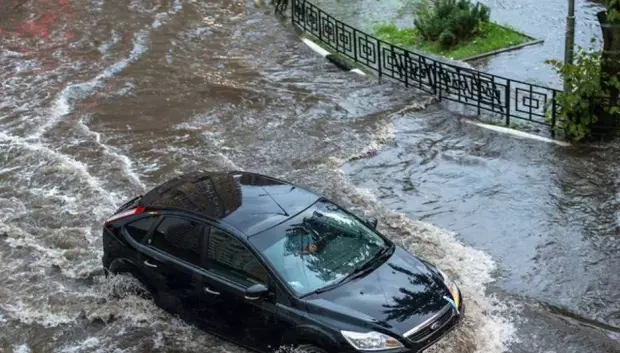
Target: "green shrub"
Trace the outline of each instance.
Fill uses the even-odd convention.
[[[474,36],[478,31],[481,22],[489,22],[490,14],[490,8],[480,3],[473,4],[470,0],[423,0],[417,10],[414,25],[425,40],[431,42],[439,42],[443,49],[449,49],[457,44]]]
[[[566,64],[557,60],[546,60],[546,63],[551,64],[558,74],[564,79],[566,87],[563,92],[557,94],[555,100],[560,107],[557,119],[557,127],[562,130],[566,138],[574,142],[580,141],[591,137],[592,129],[597,123],[603,114],[620,119],[620,107],[600,103],[610,96],[610,90],[603,88],[601,82],[605,80],[616,89],[620,89],[620,82],[617,77],[609,78],[605,73],[601,72],[601,52],[596,50],[592,46],[589,50],[579,47],[576,51],[573,64]],[[547,109],[547,119],[551,120],[551,110]]]
[[[447,30],[444,30],[439,37],[439,42],[442,48],[449,48],[453,46],[456,42],[456,37],[451,31]]]

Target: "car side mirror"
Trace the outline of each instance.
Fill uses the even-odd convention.
[[[368,217],[370,218],[367,218],[366,222],[371,228],[376,229],[378,222],[378,220],[377,219],[373,217]]]
[[[245,294],[245,299],[250,300],[258,300],[258,299],[266,297],[269,292],[269,290],[265,285],[261,284],[255,284],[246,289]]]

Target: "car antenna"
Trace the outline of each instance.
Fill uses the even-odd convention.
[[[262,188],[265,192],[274,202],[282,211],[286,217],[288,217],[290,216],[280,204],[274,199],[270,193],[265,190],[263,186]]]

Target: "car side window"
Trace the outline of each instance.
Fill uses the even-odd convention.
[[[132,222],[125,225],[125,228],[132,238],[138,242],[142,242],[150,229],[156,220],[156,217],[147,217]]]
[[[209,270],[231,281],[246,287],[259,283],[265,284],[269,284],[269,275],[258,259],[238,240],[226,233],[212,226],[208,239],[207,257],[209,264]]]
[[[161,251],[197,266],[201,266],[201,253],[204,237],[204,224],[183,218],[169,216],[164,218],[153,233],[149,244],[155,248]]]

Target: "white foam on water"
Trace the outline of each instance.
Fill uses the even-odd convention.
[[[56,160],[60,162],[61,166],[78,173],[83,181],[92,189],[100,193],[103,198],[111,205],[116,205],[117,200],[113,195],[103,188],[100,181],[88,172],[88,167],[84,164],[67,155],[57,152],[46,146],[38,142],[31,141],[20,137],[9,135],[3,132],[0,132],[0,143],[5,142],[9,142],[9,149],[12,145],[16,145],[24,149],[40,153]]]
[[[59,190],[58,186],[54,186],[50,187],[41,188],[37,187],[29,187],[27,190],[28,193],[34,197],[44,198],[48,200],[54,204],[59,204],[63,205],[62,211],[70,214],[77,215],[81,213],[81,207],[78,201],[78,195],[69,195]],[[61,201],[59,202],[53,202],[55,201]]]
[[[75,321],[76,317],[63,312],[55,312],[48,307],[39,306],[33,307],[24,303],[20,300],[13,303],[0,304],[0,306],[10,318],[26,324],[38,324],[45,327],[56,327],[63,324],[67,324]]]
[[[158,10],[161,6],[160,4],[155,5],[151,8],[147,8],[145,1],[139,0],[131,0],[128,4],[129,9],[140,13],[152,13]]]
[[[90,10],[102,11],[102,8],[105,2],[105,0],[91,0],[92,7],[91,5]]]
[[[144,173],[152,173],[159,170],[161,167],[162,166],[158,163],[152,163],[148,164],[142,164],[143,169],[142,169]]]
[[[100,341],[98,338],[94,337],[90,337],[77,346],[72,347],[68,347],[61,350],[61,352],[66,353],[74,353],[82,350],[83,349],[87,349],[92,350],[99,346],[100,345]]]
[[[155,29],[161,27],[163,23],[169,22],[168,21],[170,17],[168,13],[158,13],[155,17],[155,19],[152,24],[151,27]]]
[[[395,140],[395,134],[394,125],[390,123],[391,124],[385,124],[380,126],[376,132],[372,136],[370,144],[365,147],[358,153],[353,156],[348,158],[348,160],[361,158],[375,154],[381,147]]]
[[[103,85],[105,80],[112,77],[120,72],[143,55],[148,49],[147,42],[149,37],[147,32],[140,32],[134,36],[132,49],[129,56],[113,64],[102,71],[102,72],[92,79],[84,82],[71,84],[67,85],[57,96],[51,108],[51,115],[50,119],[38,127],[29,138],[29,140],[38,140],[45,132],[54,127],[65,117],[72,112],[76,102],[84,99],[91,95],[95,89],[99,88]]]
[[[69,260],[66,254],[78,256],[80,255],[89,257],[86,261],[91,263],[91,265],[100,266],[100,261],[94,259],[87,249],[82,250],[78,249],[70,249],[66,250],[47,247],[41,244],[41,240],[17,227],[9,225],[0,225],[0,231],[11,235],[6,241],[7,245],[12,248],[27,248],[34,254],[36,259],[28,264],[28,268],[32,271],[38,270],[39,271],[55,266],[61,270],[62,274],[68,278],[83,278],[84,275],[90,273],[84,270],[84,262],[76,262],[76,260]]]
[[[172,6],[172,11],[175,13],[177,13],[182,10],[183,6],[180,0],[174,0]]]
[[[13,167],[0,169],[0,175],[9,173],[11,172],[22,168],[22,166],[17,166]]]
[[[182,10],[183,6],[181,2],[178,0],[174,0],[172,4],[171,9],[167,12],[162,12],[155,15],[155,18],[151,26],[153,28],[158,28],[167,23],[171,18],[171,16],[177,13]]]
[[[99,52],[105,57],[107,57],[109,49],[115,45],[120,42],[121,37],[118,32],[119,31],[113,30],[112,29],[112,34],[111,39],[101,44],[98,48]]]
[[[156,349],[160,349],[164,347],[164,342],[163,338],[164,338],[162,333],[161,332],[157,332],[156,337],[153,338],[153,348]]]
[[[101,134],[95,131],[90,130],[88,126],[84,123],[84,119],[80,119],[78,123],[79,126],[86,135],[90,135],[94,137],[95,142],[99,145],[106,154],[110,156],[119,161],[120,161],[122,170],[133,184],[141,188],[143,191],[146,190],[146,186],[141,180],[140,176],[136,173],[134,169],[132,160],[127,156],[121,152],[118,148],[104,144],[101,140]]]
[[[125,96],[129,93],[130,93],[133,88],[135,88],[134,84],[130,82],[125,82],[124,86],[116,91],[115,94],[118,96]]]
[[[5,49],[2,49],[4,50],[0,53],[0,57],[4,57],[13,58],[22,57],[25,55],[22,53],[13,51]]]
[[[15,197],[11,197],[7,199],[0,197],[0,208],[3,212],[0,212],[0,228],[7,226],[9,220],[14,219],[27,215],[28,210],[25,204],[20,200]]]
[[[16,345],[14,346],[13,351],[15,353],[28,353],[33,352],[27,344],[23,344],[18,346]]]

